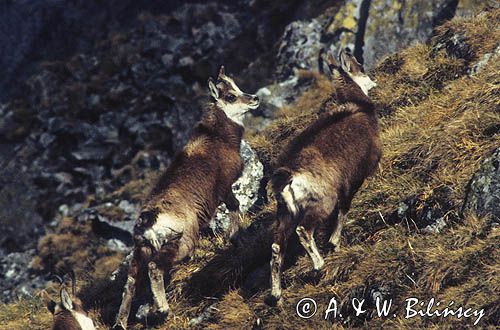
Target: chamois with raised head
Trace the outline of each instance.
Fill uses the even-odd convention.
[[[47,307],[53,315],[53,323],[52,330],[96,330],[92,320],[83,309],[81,301],[76,296],[76,288],[75,275],[73,271],[70,272],[72,285],[71,296],[67,291],[63,280],[57,276],[57,278],[61,286],[59,294],[60,294],[60,301],[56,302],[50,298],[46,292],[44,292],[44,296]]]
[[[281,297],[281,275],[282,263],[289,238],[295,230],[301,244],[311,259],[315,270],[319,270],[324,266],[324,261],[318,250],[314,237],[315,231],[321,223],[332,229],[329,241],[335,249],[339,248],[342,226],[354,195],[367,177],[375,171],[381,155],[377,116],[367,91],[376,85],[364,72],[362,67],[356,60],[349,50],[345,49],[339,53],[339,66],[330,54],[327,62],[331,71],[338,105],[336,111],[325,113],[292,140],[278,158],[271,180],[271,184],[278,203],[277,208],[277,225],[272,246],[271,269],[271,294],[269,302],[273,304],[279,302]]]
[[[239,210],[239,202],[233,194],[231,186],[241,175],[243,168],[243,161],[240,155],[240,144],[244,130],[242,122],[245,112],[258,108],[259,102],[258,96],[242,92],[231,78],[226,75],[222,66],[216,82],[209,78],[208,87],[213,100],[204,111],[201,121],[196,124],[186,145],[174,158],[170,165],[160,178],[144,204],[134,229],[134,239],[135,245],[129,268],[119,313],[116,318],[115,328],[126,328],[132,300],[137,289],[149,282],[153,298],[152,315],[162,318],[166,317],[169,311],[164,284],[164,274],[169,272],[174,264],[191,255],[198,241],[200,229],[205,228],[221,202],[225,203],[229,210],[234,211]]]

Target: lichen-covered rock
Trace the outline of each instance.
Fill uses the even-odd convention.
[[[360,16],[362,0],[353,0],[345,3],[335,14],[329,23],[325,28],[324,33],[325,36],[329,36],[328,50],[336,54],[344,47],[348,47],[354,51],[355,47],[360,19],[364,19]]]
[[[491,60],[498,60],[498,56],[500,55],[500,45],[491,53],[487,53],[483,55],[481,59],[470,68],[469,73],[472,76],[477,74],[482,71]]]
[[[28,179],[24,177],[22,171],[13,169],[9,166],[5,166],[0,174],[0,250],[4,250],[6,253],[23,251],[35,247],[39,236],[44,232],[42,217],[38,214],[36,201],[39,196],[36,191],[31,190],[33,183]]]
[[[434,27],[444,19],[453,17],[454,13],[453,1],[448,0],[430,1],[421,1],[417,0],[405,1],[400,1],[375,0],[371,2],[365,37],[364,58],[367,67],[371,68],[385,55],[394,53],[403,48],[417,42],[425,42],[431,37]]]
[[[424,1],[415,0],[407,1],[399,0],[395,1],[379,0],[368,1],[364,0],[347,1],[329,22],[323,33],[324,39],[330,39],[329,49],[335,52],[344,47],[355,49],[356,56],[363,57],[366,68],[371,68],[386,55],[394,53],[401,49],[417,42],[426,42],[431,38],[435,27],[454,16],[457,9],[457,2],[452,0]],[[460,1],[458,8],[460,15],[470,14],[471,10],[476,6],[475,1]]]
[[[259,97],[260,101],[259,112],[268,117],[272,117],[276,110],[294,102],[311,84],[312,80],[306,77],[294,76],[284,81],[279,82],[260,88],[256,93]],[[259,128],[253,127],[251,129],[257,129]]]
[[[287,26],[283,34],[277,56],[277,62],[276,75],[279,80],[285,80],[294,75],[294,70],[299,69],[318,70],[318,59],[319,53],[323,45],[321,41],[322,30],[323,22],[317,19],[313,19],[309,21],[295,21]]]
[[[467,191],[463,209],[466,212],[472,212],[481,215],[490,214],[497,218],[500,218],[500,148],[497,148],[494,152],[483,160],[479,169],[472,178]]]
[[[35,253],[34,248],[23,252],[15,252],[4,255],[0,252],[0,301],[5,302],[25,296],[29,296],[34,292],[43,288],[47,285],[47,281],[41,276],[36,274],[30,267],[31,261]]]
[[[232,189],[233,193],[240,203],[239,207],[241,213],[245,213],[254,205],[258,198],[258,194],[260,186],[260,182],[263,176],[263,166],[260,162],[255,153],[247,142],[243,140],[241,144],[240,154],[244,162],[244,169],[240,178],[233,184]],[[233,214],[227,210],[226,206],[222,203],[219,207],[214,217],[209,225],[211,229],[214,233],[231,236],[238,229],[235,225],[237,215]]]

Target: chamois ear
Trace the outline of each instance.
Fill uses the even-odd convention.
[[[224,65],[221,65],[219,70],[218,77],[219,79],[225,76],[225,70]]]
[[[56,305],[57,305],[55,301],[51,299],[47,292],[44,289],[41,293],[41,296],[43,300],[49,311],[53,314],[55,313],[55,309]]]
[[[72,268],[69,272],[69,273],[71,280],[72,295],[75,296],[76,296],[76,277],[75,273],[73,269]]]
[[[363,67],[357,60],[354,56],[351,51],[347,46],[339,52],[339,60],[341,64],[342,69],[347,72],[353,74],[357,74],[361,72],[363,72]]]
[[[326,62],[330,71],[330,73],[333,78],[337,78],[340,74],[341,69],[331,52],[329,52],[326,59]]]
[[[345,49],[341,49],[338,56],[341,67],[345,72],[349,73],[350,71],[350,63],[347,51],[351,51],[346,47]]]
[[[216,100],[219,98],[219,92],[215,83],[213,79],[210,77],[208,80],[208,85],[211,96]]]
[[[62,305],[64,309],[69,310],[73,310],[73,303],[70,297],[65,288],[62,288],[60,292],[61,305]]]

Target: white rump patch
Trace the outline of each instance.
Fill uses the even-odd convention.
[[[144,232],[143,237],[150,241],[151,245],[158,251],[167,242],[169,238],[183,232],[183,228],[181,224],[183,224],[185,220],[182,220],[176,217],[170,215],[166,213],[161,213],[163,214],[159,214],[155,224],[150,228],[146,229]]]
[[[315,182],[313,177],[309,174],[299,174],[292,177],[291,183],[285,186],[281,194],[284,200],[287,205],[289,211],[295,216],[298,214],[300,208],[303,208],[306,204],[311,198],[318,198],[321,193],[319,190],[320,188]]]

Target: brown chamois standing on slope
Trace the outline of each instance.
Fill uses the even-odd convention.
[[[134,236],[135,246],[129,268],[119,313],[116,318],[115,328],[126,328],[132,300],[136,290],[149,281],[154,303],[152,310],[155,315],[163,319],[168,314],[169,308],[165,293],[164,274],[169,272],[174,264],[191,255],[197,243],[200,229],[205,228],[221,202],[225,203],[229,210],[234,211],[239,210],[239,203],[233,194],[231,186],[241,175],[243,168],[243,162],[240,155],[240,145],[244,129],[242,125],[243,116],[247,111],[258,108],[259,100],[257,96],[242,92],[230,77],[225,75],[222,66],[216,83],[210,78],[208,82],[210,92],[214,101],[205,110],[201,120],[194,128],[187,144],[176,156],[166,171],[160,178],[144,205],[134,228]]]
[[[48,309],[53,315],[53,323],[52,330],[95,330],[93,322],[87,315],[82,307],[82,303],[76,296],[76,288],[75,275],[73,271],[70,272],[72,284],[72,298],[68,293],[64,285],[64,282],[61,278],[57,277],[61,285],[60,294],[60,302],[57,303],[51,299],[45,291],[42,292]]]
[[[271,304],[279,302],[281,297],[281,270],[288,239],[295,229],[300,242],[312,260],[314,269],[319,270],[323,267],[324,261],[318,250],[314,237],[315,229],[322,223],[329,225],[332,231],[329,241],[335,248],[339,247],[342,226],[354,195],[367,177],[375,171],[381,155],[377,116],[373,104],[367,95],[369,89],[376,85],[364,72],[362,67],[347,49],[341,51],[339,55],[341,66],[337,66],[331,55],[327,58],[336,88],[336,97],[339,104],[336,112],[325,113],[291,141],[280,155],[271,179],[271,184],[278,203],[277,210],[277,225],[272,246],[271,269]]]

